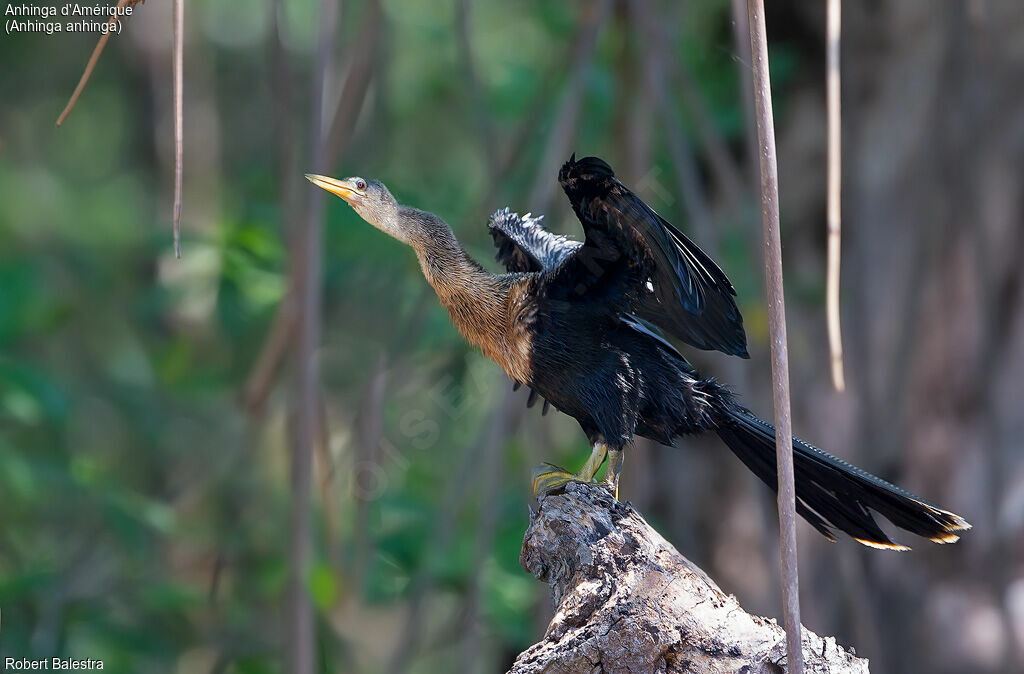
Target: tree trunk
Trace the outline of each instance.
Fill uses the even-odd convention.
[[[525,569],[550,586],[557,610],[543,639],[519,655],[509,674],[557,673],[561,674],[702,672],[709,673],[743,672],[748,674],[785,672],[785,633],[775,620],[747,614],[732,596],[726,595],[703,571],[681,555],[629,505],[615,501],[602,486],[570,483],[562,493],[544,497],[526,532],[520,560]],[[868,663],[837,645],[833,637],[822,638],[805,629],[802,640],[806,671],[818,673],[868,673]]]

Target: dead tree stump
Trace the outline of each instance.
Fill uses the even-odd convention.
[[[564,492],[544,497],[526,532],[520,559],[523,568],[550,586],[557,610],[543,639],[519,655],[509,674],[685,673],[785,673],[785,633],[775,620],[747,614],[733,597],[725,594],[703,571],[681,555],[629,505],[617,502],[599,485],[570,483]],[[803,653],[807,673],[868,673],[868,663],[839,646],[834,639],[803,630]]]

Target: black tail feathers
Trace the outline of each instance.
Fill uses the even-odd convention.
[[[879,527],[870,511],[879,513],[898,527],[938,543],[950,543],[959,540],[958,532],[969,529],[971,525],[958,515],[939,508],[873,475],[794,437],[793,441],[797,512],[822,534],[834,542],[833,528],[844,531],[856,540],[871,547],[905,550],[910,548],[892,541]],[[722,414],[716,430],[725,443],[755,474],[773,490],[777,490],[775,427],[738,405],[729,405]]]

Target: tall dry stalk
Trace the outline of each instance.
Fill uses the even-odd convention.
[[[778,176],[763,0],[747,0],[749,20],[760,168],[762,219],[764,234],[766,286],[768,307],[778,479],[778,503],[783,584],[784,621],[787,638],[787,667],[790,674],[803,674],[799,601],[798,566],[797,562],[795,497],[787,342],[778,197]]]

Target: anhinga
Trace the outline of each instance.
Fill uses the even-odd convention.
[[[615,494],[625,449],[636,434],[671,446],[681,436],[713,431],[766,485],[777,489],[775,428],[735,402],[729,389],[710,378],[702,378],[671,342],[666,333],[694,347],[747,357],[746,339],[731,283],[712,259],[617,180],[609,164],[593,156],[576,161],[574,156],[562,167],[558,179],[585,231],[584,242],[573,241],[545,230],[537,218],[499,210],[488,225],[508,274],[491,274],[467,255],[445,222],[431,213],[400,205],[381,182],[354,177],[343,180],[307,174],[308,180],[345,200],[365,221],[414,248],[425,276],[460,332],[519,384],[525,384],[559,410],[576,419],[591,442],[592,456],[576,475],[547,464],[535,474],[534,489],[543,494],[574,480],[590,481],[607,456],[606,483]],[[872,509],[903,529],[941,543],[954,542],[970,526],[962,517],[940,508],[794,437],[797,510],[814,528],[833,541],[832,527],[869,546],[902,549],[877,526]]]

